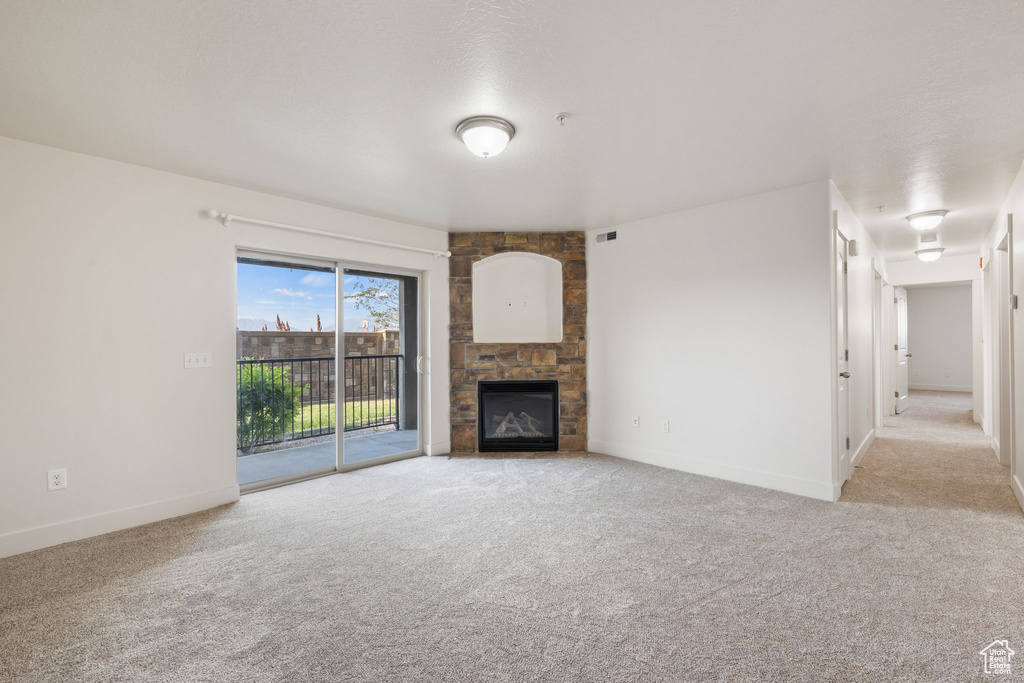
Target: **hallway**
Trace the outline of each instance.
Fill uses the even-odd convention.
[[[842,491],[841,502],[868,503],[911,508],[938,508],[966,510],[1018,517],[1022,514],[1011,490],[1009,469],[998,463],[986,436],[972,417],[972,398],[970,393],[914,390],[910,392],[910,407],[902,414],[885,418],[885,426],[879,430],[875,441]]]

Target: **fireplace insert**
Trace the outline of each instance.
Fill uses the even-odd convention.
[[[559,410],[557,381],[542,380],[480,381],[478,385],[478,448],[479,452],[534,451],[558,451],[558,422]]]

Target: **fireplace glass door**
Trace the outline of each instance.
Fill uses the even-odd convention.
[[[478,389],[478,425],[479,451],[484,452],[521,451],[553,451],[558,449],[558,393],[556,381],[480,381]]]

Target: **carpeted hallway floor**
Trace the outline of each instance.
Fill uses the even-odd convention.
[[[909,412],[889,421],[837,504],[822,502],[601,456],[584,459],[466,459],[420,458],[246,496],[239,504],[0,561],[0,681],[524,681],[983,680],[980,650],[996,638],[1008,638],[1021,657],[1008,681],[1024,673],[1024,519],[1008,487],[1008,472],[995,462],[960,395],[915,394]]]

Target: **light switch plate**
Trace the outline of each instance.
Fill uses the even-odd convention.
[[[212,366],[212,354],[207,352],[184,353],[184,366],[186,369],[207,368]]]

